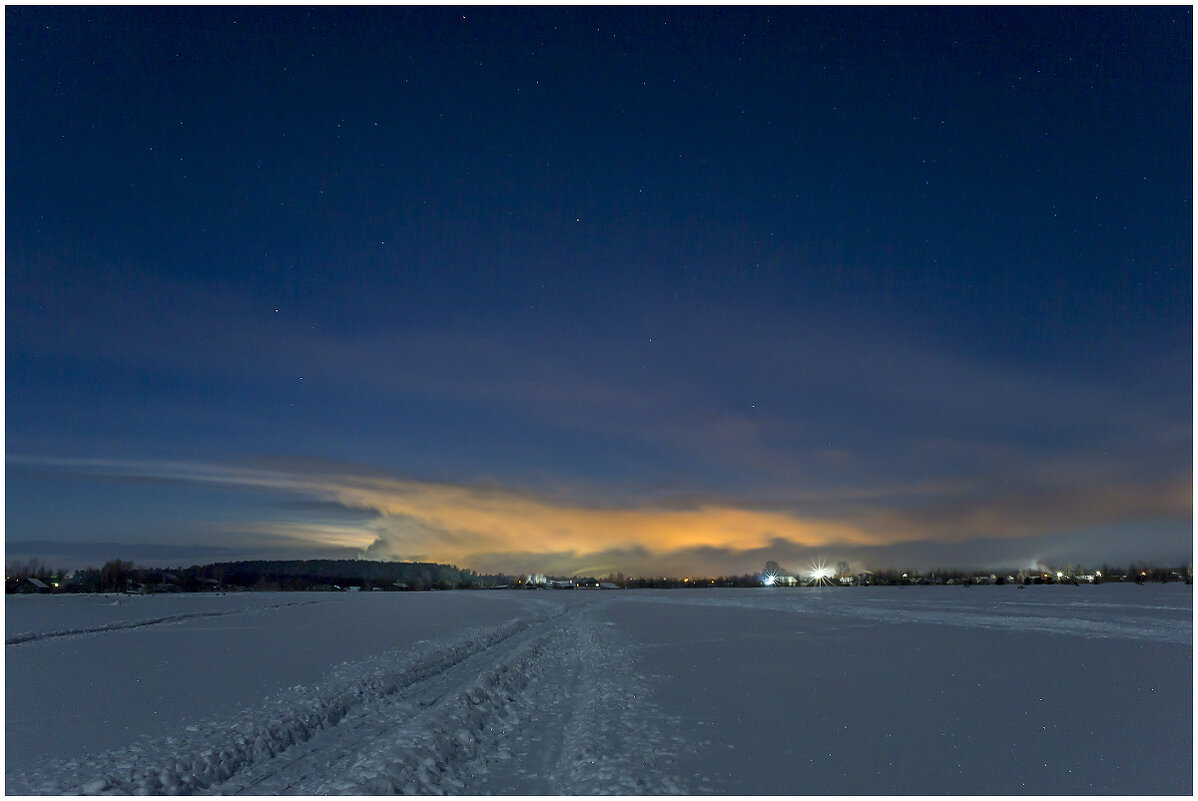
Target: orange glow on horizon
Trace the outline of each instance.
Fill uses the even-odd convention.
[[[718,572],[777,547],[783,550],[890,545],[918,540],[957,542],[980,537],[1023,537],[1106,522],[1148,512],[1189,518],[1192,512],[1191,486],[1178,482],[1004,495],[946,488],[944,497],[914,506],[883,506],[850,500],[839,505],[839,517],[804,516],[800,513],[700,500],[690,507],[647,503],[625,506],[585,504],[571,499],[506,488],[411,481],[351,465],[293,461],[263,467],[204,463],[25,459],[29,462],[65,466],[87,473],[148,477],[200,485],[224,485],[306,498],[365,513],[349,524],[335,514],[329,522],[314,521],[311,516],[230,523],[220,527],[229,533],[264,536],[301,551],[315,546],[356,551],[368,558],[448,562],[487,571],[615,572],[650,574],[663,570],[693,575],[701,571]]]

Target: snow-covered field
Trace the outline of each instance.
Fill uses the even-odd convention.
[[[1193,588],[1175,584],[1142,586],[936,587],[638,591],[387,593],[272,593],[131,597],[6,597],[5,789],[7,793],[218,793],[224,794],[429,793],[1063,794],[1078,793],[1191,794],[1193,777]]]

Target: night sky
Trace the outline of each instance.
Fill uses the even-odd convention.
[[[81,566],[114,558],[173,565],[240,558],[354,557],[445,561],[486,572],[725,574],[757,570],[770,558],[793,570],[819,559],[880,568],[1192,560],[1192,9],[1178,8],[321,8],[68,8],[6,7],[6,557],[37,555],[54,565]]]

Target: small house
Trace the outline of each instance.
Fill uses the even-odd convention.
[[[20,593],[30,594],[39,593],[50,593],[51,589],[49,585],[37,578],[33,577],[25,577],[19,584],[16,591]]]

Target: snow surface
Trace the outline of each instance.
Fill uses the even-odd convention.
[[[1011,587],[784,588],[749,590],[391,593],[256,593],[168,596],[9,596],[6,600],[6,793],[411,794],[641,794],[653,793],[824,794],[1193,793],[1193,588],[1174,584]]]

